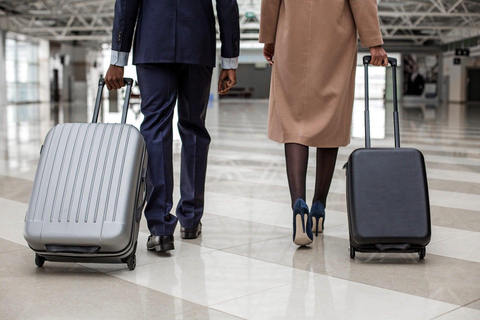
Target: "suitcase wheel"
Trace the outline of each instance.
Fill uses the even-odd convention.
[[[350,247],[349,251],[350,249],[350,258],[353,259],[355,258],[355,249],[352,247]]]
[[[134,252],[127,260],[127,265],[129,269],[130,270],[134,270],[136,266],[136,255]]]
[[[40,268],[43,267],[44,264],[46,260],[45,258],[40,256],[37,253],[35,257],[35,262],[36,266]]]
[[[419,255],[419,259],[422,260],[425,258],[426,254],[426,248],[422,248],[418,253]]]

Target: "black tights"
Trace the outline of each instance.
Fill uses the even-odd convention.
[[[306,177],[307,171],[309,150],[308,146],[292,143],[287,143],[285,146],[285,151],[287,174],[291,198],[292,207],[297,199],[306,199]],[[317,148],[316,165],[316,174],[315,191],[312,204],[319,201],[326,207],[326,200],[331,183],[335,167],[336,160],[338,152],[338,148]]]

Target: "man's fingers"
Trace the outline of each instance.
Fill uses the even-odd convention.
[[[107,87],[108,90],[110,91],[112,88],[108,80],[105,79],[105,83]]]
[[[227,86],[227,90],[228,90],[233,87],[236,83],[236,81],[235,81],[230,80],[226,81]]]
[[[386,55],[383,60],[383,64],[384,66],[388,66],[388,58]]]
[[[119,80],[118,78],[114,80],[115,86],[116,89],[120,89],[121,88],[123,83],[123,79],[121,80]]]

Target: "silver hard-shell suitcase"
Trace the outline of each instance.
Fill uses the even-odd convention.
[[[92,123],[72,123],[60,124],[51,129],[47,135],[42,149],[29,205],[25,220],[24,236],[29,245],[36,253],[35,262],[41,268],[45,261],[120,263],[126,263],[131,271],[137,265],[135,256],[140,220],[146,197],[146,186],[147,154],[144,139],[135,127],[126,123],[126,118],[133,79],[124,79],[127,85],[125,102],[123,108],[122,123],[118,124],[97,123],[103,88],[106,82],[100,79]]]

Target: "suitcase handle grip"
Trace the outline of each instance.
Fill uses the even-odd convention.
[[[129,78],[124,78],[124,82],[126,85],[126,90],[125,99],[123,107],[122,114],[121,123],[125,124],[126,122],[127,115],[130,98],[132,86],[133,86],[133,79]],[[99,81],[93,116],[92,119],[92,123],[98,122],[98,118],[101,104],[102,100],[103,89],[105,85],[105,79],[101,78]]]
[[[392,57],[388,57],[388,63],[391,65],[396,67],[397,65],[397,59]],[[363,64],[366,65],[370,64],[371,58],[372,57],[368,55],[363,57]]]
[[[393,98],[394,110],[393,115],[394,129],[394,133],[395,147],[400,149],[400,141],[399,122],[398,109],[397,86],[397,78],[396,74],[397,60],[396,58],[388,57],[388,63],[392,66],[393,86]],[[369,105],[369,96],[368,73],[368,65],[371,60],[371,56],[364,56],[363,60],[365,72],[365,111],[364,113],[365,117],[365,148],[371,148],[370,128]]]

